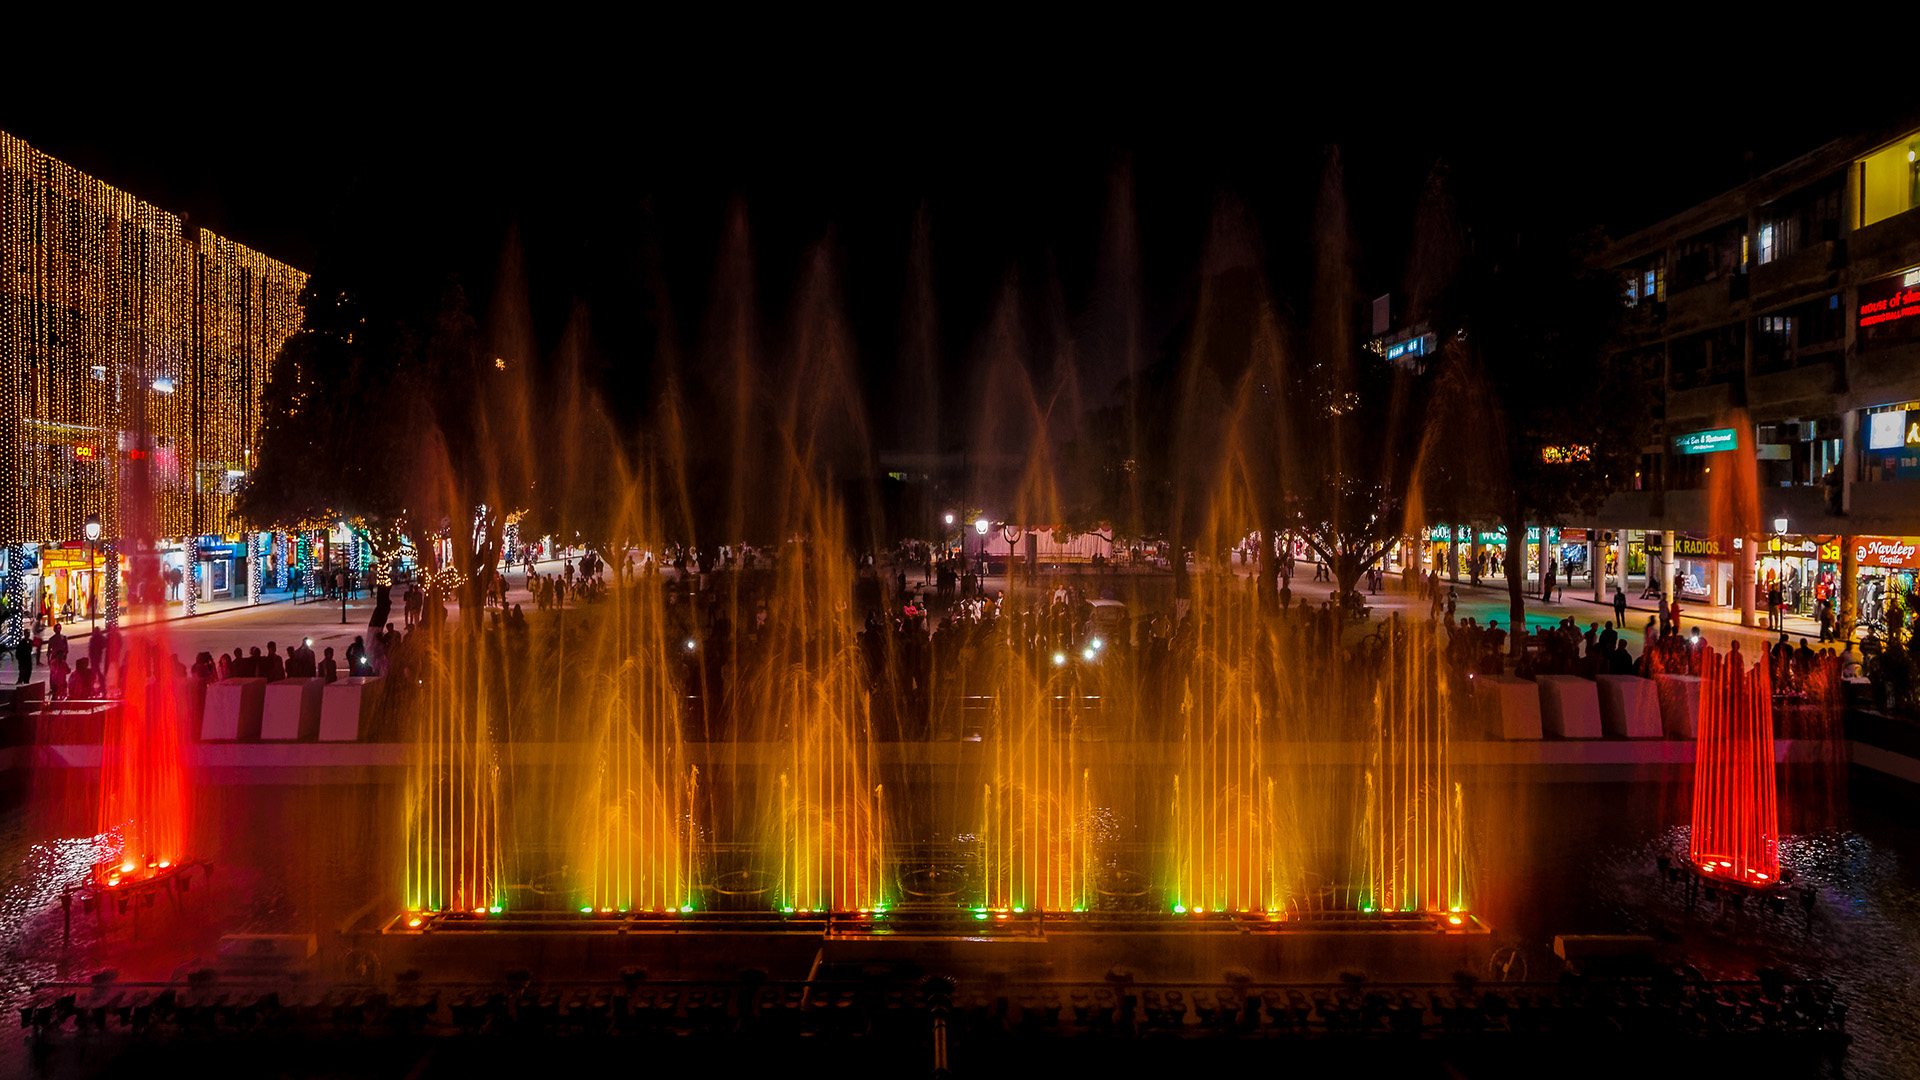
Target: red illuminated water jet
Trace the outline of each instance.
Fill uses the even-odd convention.
[[[123,663],[124,700],[108,715],[103,742],[100,798],[97,832],[106,848],[94,874],[98,884],[112,889],[161,876],[185,862],[187,807],[176,678],[159,656],[160,642],[150,638],[134,643]]]
[[[1778,822],[1771,687],[1767,663],[1757,662],[1748,668],[1736,650],[1724,656],[1709,653],[1702,658],[1702,688],[1691,821],[1690,860],[1701,873],[1716,880],[1759,888],[1772,887],[1779,879]]]

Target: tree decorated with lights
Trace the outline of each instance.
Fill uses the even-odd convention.
[[[411,434],[419,418],[409,386],[410,373],[395,354],[405,348],[406,336],[370,315],[367,303],[334,281],[312,281],[301,295],[304,315],[300,331],[286,341],[273,363],[263,398],[260,460],[236,499],[236,513],[252,526],[293,530],[332,529],[342,522],[367,545],[376,566],[384,567],[408,548],[410,475],[405,465]],[[377,580],[376,618],[383,620],[388,581]]]

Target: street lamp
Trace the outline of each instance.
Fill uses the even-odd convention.
[[[337,524],[335,534],[336,544],[341,548],[341,560],[342,574],[340,592],[342,611],[341,625],[347,624],[347,602],[349,577],[351,570],[348,565],[346,553],[351,536],[347,523],[342,521]]]
[[[88,603],[90,626],[90,632],[96,628],[100,582],[97,569],[94,565],[96,557],[96,544],[101,534],[102,528],[98,514],[89,514],[84,521],[84,533],[88,543],[89,569],[95,577],[90,585]]]
[[[983,580],[986,573],[985,543],[985,538],[990,524],[986,518],[982,517],[975,520],[974,525],[975,531],[981,538],[980,542],[981,576]],[[981,584],[981,594],[984,595],[984,579]]]

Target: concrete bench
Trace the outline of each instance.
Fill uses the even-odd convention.
[[[204,716],[200,731],[202,741],[223,741],[256,740],[260,737],[265,688],[269,680],[258,677],[243,677],[217,681],[207,688]]]
[[[1474,690],[1478,712],[1485,731],[1498,738],[1510,740],[1537,740],[1542,738],[1541,698],[1539,685],[1531,681],[1504,675],[1475,675]]]
[[[1606,734],[1628,738],[1660,738],[1663,734],[1662,715],[1658,688],[1653,680],[1631,675],[1604,674],[1597,677],[1602,723]]]
[[[1696,739],[1701,711],[1704,680],[1700,677],[1674,674],[1662,674],[1655,677],[1658,690],[1663,728],[1669,737],[1685,739]]]
[[[261,740],[314,740],[319,734],[323,680],[318,678],[289,678],[269,683],[266,687],[261,732]]]
[[[1602,736],[1602,719],[1598,691],[1595,682],[1576,676],[1547,674],[1538,676],[1540,706],[1545,732],[1559,738],[1594,739]]]
[[[342,678],[332,684],[323,684],[318,734],[319,741],[355,742],[360,740],[367,731],[368,721],[384,687],[384,679],[376,676]]]

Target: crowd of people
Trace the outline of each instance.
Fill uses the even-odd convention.
[[[1169,704],[1180,672],[1197,659],[1264,650],[1301,680],[1359,686],[1376,674],[1385,642],[1408,637],[1399,615],[1355,640],[1353,620],[1367,617],[1363,596],[1296,602],[1293,559],[1283,557],[1269,602],[1278,604],[1277,617],[1262,622],[1255,574],[1236,575],[1227,560],[1194,575],[1196,601],[1172,600],[1156,608],[1109,604],[1096,621],[1095,604],[1131,587],[1125,579],[1063,577],[1037,588],[987,589],[968,562],[922,544],[886,557],[862,556],[859,577],[878,589],[858,605],[866,611],[850,642],[863,661],[877,721],[904,734],[924,729],[954,702],[982,694],[981,673],[1021,663],[1037,676],[1130,681],[1134,697],[1153,710]],[[575,604],[596,605],[636,587],[663,595],[667,638],[686,643],[678,670],[697,700],[718,699],[786,635],[825,632],[815,613],[799,614],[773,596],[779,562],[743,552],[704,574],[686,553],[659,560],[629,552],[609,560],[591,550],[544,574],[529,558],[523,579],[535,611],[545,613]],[[1517,629],[1460,615],[1458,590],[1435,574],[1409,580],[1426,601],[1427,622],[1448,671],[1458,680],[1474,674],[1565,675],[1642,674],[1679,670],[1711,650],[1696,627],[1683,637],[1679,604],[1665,598],[1640,630],[1645,644],[1636,656],[1630,645],[1625,594],[1615,591],[1614,619]],[[358,636],[341,654],[305,639],[283,650],[277,641],[171,663],[181,676],[210,681],[239,677],[327,679],[359,675],[398,675],[403,686],[424,686],[434,675],[431,653],[444,635],[465,632],[447,621],[446,596],[417,581],[399,591],[402,621]],[[58,701],[109,697],[122,668],[123,641],[117,626],[88,637],[82,656],[57,624],[50,640],[34,643],[30,661],[48,666],[48,696]],[[503,571],[488,586],[483,626],[505,664],[560,645],[529,644],[529,625]],[[1768,656],[1775,665],[1775,686],[1790,687],[1820,664],[1855,675],[1860,664],[1851,647],[1814,649],[1804,638],[1795,649],[1784,632]],[[1386,582],[1376,566],[1363,574],[1364,589],[1377,593]]]

